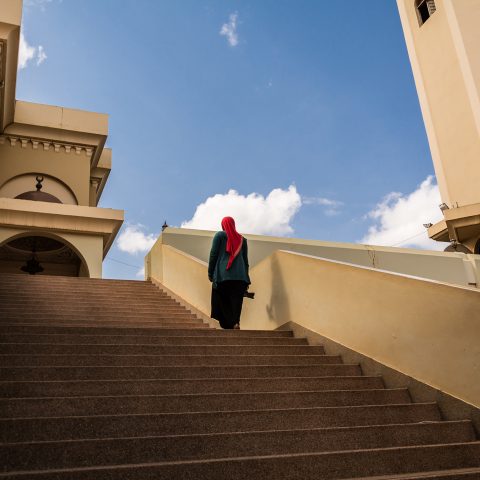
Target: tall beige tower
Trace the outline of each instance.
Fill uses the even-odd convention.
[[[455,241],[464,245],[472,252],[480,253],[480,0],[397,0],[400,15],[435,169],[441,195],[444,219],[428,229],[429,237],[439,241]]]

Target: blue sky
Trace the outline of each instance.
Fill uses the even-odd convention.
[[[143,262],[144,251],[157,235],[164,220],[176,226],[208,227],[228,207],[245,231],[325,240],[434,248],[423,233],[422,223],[437,220],[439,199],[429,150],[395,0],[254,0],[250,1],[208,0],[25,0],[23,32],[32,57],[19,72],[17,95],[18,99],[110,113],[109,146],[113,148],[113,169],[100,206],[125,209],[126,223],[121,241],[112,248],[104,265],[105,277],[134,278]]]

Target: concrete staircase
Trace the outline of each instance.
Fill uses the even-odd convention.
[[[340,357],[327,355],[321,346],[311,346],[288,331],[224,331],[212,329],[149,282],[15,275],[0,276],[0,479],[110,480],[189,479],[229,480],[286,479],[426,479],[463,480],[480,479],[480,444],[470,421],[443,421],[436,403],[413,403],[406,389],[385,389],[382,378],[363,376],[359,365],[345,365]]]

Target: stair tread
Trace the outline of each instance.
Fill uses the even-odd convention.
[[[431,450],[435,449],[441,451],[442,447],[480,447],[480,442],[467,442],[469,443],[445,444],[400,447],[359,450],[351,450],[328,452],[300,453],[272,455],[234,457],[226,457],[217,459],[173,461],[109,465],[108,467],[98,466],[80,467],[72,469],[55,469],[15,472],[18,474],[43,474],[83,472],[96,472],[117,469],[123,470],[175,466],[184,466],[193,467],[197,465],[201,465],[205,466],[215,464],[219,465],[229,463],[237,464],[247,462],[254,463],[254,470],[260,471],[262,461],[270,461],[275,460],[325,458],[336,456],[345,456],[351,454],[357,456],[366,453],[372,456],[391,451],[396,453],[401,451],[406,452]],[[418,473],[414,472],[402,474],[393,474],[383,475],[384,479],[418,478]],[[450,473],[455,471],[472,472],[480,471],[480,456],[476,463],[479,465],[472,468],[450,469]],[[359,477],[352,477],[347,480],[381,480],[383,476],[375,475],[377,476]],[[441,471],[442,470],[422,472],[423,476],[440,473],[445,475],[445,470]],[[237,478],[248,478],[243,476]],[[318,479],[318,471],[316,475]],[[195,478],[194,474],[191,478]]]
[[[413,403],[407,388],[386,388],[380,375],[363,375],[358,363],[344,363],[339,355],[327,355],[323,346],[312,345],[288,331],[226,331],[215,329],[151,282],[7,274],[0,277],[0,396],[2,452],[11,452],[9,471],[2,471],[0,478],[86,479],[128,478],[132,480],[183,478],[188,471],[188,478],[251,480],[263,477],[317,479],[319,470],[325,477],[362,480],[458,478],[454,474],[480,474],[480,445],[470,420],[443,421],[436,402]],[[56,455],[56,450],[64,450],[65,456]]]

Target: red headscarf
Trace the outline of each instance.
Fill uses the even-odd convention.
[[[230,257],[226,269],[229,270],[233,262],[236,257],[240,252],[242,248],[243,242],[243,237],[236,231],[235,222],[232,217],[224,217],[221,222],[222,229],[227,233],[227,239],[226,252],[230,254]]]

